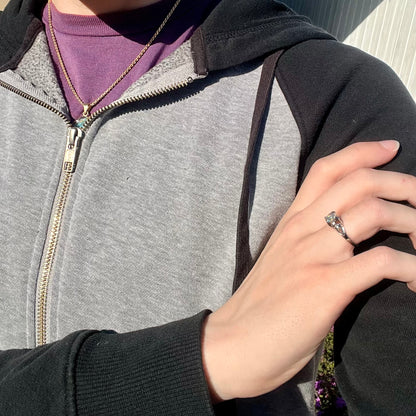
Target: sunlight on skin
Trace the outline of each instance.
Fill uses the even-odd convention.
[[[60,12],[69,14],[88,15],[95,15],[119,11],[131,10],[150,5],[156,3],[161,0],[120,0],[116,1],[112,0],[53,0],[53,3]]]

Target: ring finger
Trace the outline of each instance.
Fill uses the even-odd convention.
[[[342,214],[342,219],[347,236],[357,245],[361,242],[370,238],[380,231],[385,230],[409,235],[414,247],[416,248],[416,209],[400,204],[387,201],[377,198],[368,198],[349,209]],[[324,223],[324,219],[322,219],[322,228],[310,236],[315,242],[311,244],[313,252],[313,256],[317,261],[321,261],[329,263],[336,263],[344,260],[353,254],[353,245],[349,242],[338,232]],[[337,213],[340,217],[342,213]],[[319,244],[315,243],[319,240]]]
[[[362,169],[351,174],[340,181],[328,190],[304,211],[307,227],[309,232],[318,231],[321,226],[313,219],[327,215],[331,208],[336,208],[338,215],[342,214],[363,201],[373,198],[380,198],[393,201],[407,201],[416,206],[416,178],[410,175],[395,172],[381,171]],[[336,206],[334,207],[334,201],[336,201]]]

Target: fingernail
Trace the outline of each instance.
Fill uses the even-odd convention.
[[[387,140],[383,141],[378,142],[385,148],[392,151],[396,151],[398,150],[400,146],[400,142],[396,140]]]

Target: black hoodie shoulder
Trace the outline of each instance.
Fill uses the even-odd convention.
[[[322,29],[312,25],[308,18],[297,14],[281,2],[273,0],[222,0],[216,6],[193,37],[193,47],[196,57],[196,68],[198,73],[204,73],[209,71],[220,70],[271,54],[272,52],[287,48],[309,39],[335,39]]]
[[[402,147],[401,155],[387,166],[403,172],[416,173],[416,166],[409,162],[413,157],[413,148],[416,132],[416,106],[414,100],[398,77],[390,67],[376,58],[356,48],[332,40],[308,40],[288,49],[279,60],[276,75],[297,122],[303,140],[303,160],[305,167],[300,173],[300,179],[304,178],[313,162],[319,158],[336,151],[354,142],[387,139],[400,140]]]
[[[32,0],[12,0],[7,5],[5,9],[0,15],[0,70],[2,71],[10,68],[14,68],[20,61],[25,53],[30,47],[35,39],[37,34],[42,30],[43,25],[40,19],[41,12],[47,0],[36,1]]]

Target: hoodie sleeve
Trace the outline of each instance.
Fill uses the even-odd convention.
[[[78,331],[57,342],[29,350],[10,350],[0,352],[0,415],[39,415],[96,416],[149,415],[214,416],[202,366],[200,343],[201,325],[209,312],[205,311],[193,317],[162,326],[124,334],[120,334],[110,331]]]
[[[299,175],[299,184],[303,180],[314,161],[354,142],[387,139],[400,140],[401,148],[397,158],[382,168],[416,175],[416,103],[393,71],[380,61],[354,48],[332,41],[310,40],[290,49],[280,59],[276,75],[299,126],[303,144]],[[357,296],[335,325],[335,359],[337,379],[342,394],[347,403],[350,415],[357,416],[412,414],[416,408],[416,317],[416,294],[407,289],[405,284],[389,281],[384,281],[377,286]],[[359,246],[358,251],[366,250],[377,245],[385,245],[414,254],[414,250],[407,236],[386,232],[382,232]]]

